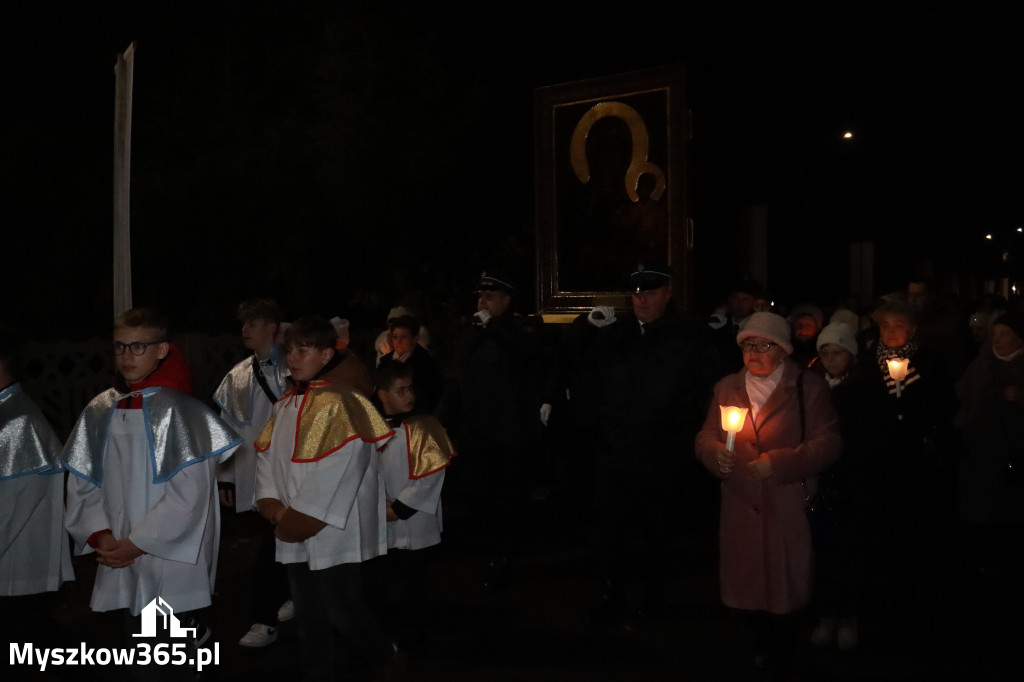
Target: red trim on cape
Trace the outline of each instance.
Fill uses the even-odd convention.
[[[454,450],[449,457],[449,461],[443,465],[435,469],[418,476],[413,475],[413,458],[411,448],[409,430],[407,424],[403,421],[402,426],[405,432],[406,438],[406,445],[407,463],[409,472],[408,476],[409,480],[418,480],[438,472],[450,466],[452,458],[458,455]]]
[[[350,437],[334,448],[317,457],[309,459],[295,459],[295,454],[298,448],[300,426],[303,414],[310,388],[317,388],[331,385],[331,382],[325,381],[312,381],[307,384],[307,389],[303,394],[303,398],[299,407],[295,435],[295,441],[293,445],[293,454],[289,461],[296,463],[306,463],[317,462],[336,452],[344,447],[352,441],[358,438],[362,439],[365,443],[372,443],[392,437],[395,434],[393,430],[389,433],[373,439],[366,439],[357,433]],[[294,388],[285,395],[295,392],[298,388]]]

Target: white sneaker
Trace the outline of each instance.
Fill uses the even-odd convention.
[[[286,622],[292,620],[295,614],[295,609],[293,600],[288,600],[282,604],[278,611],[277,616],[279,622]]]
[[[811,635],[811,643],[817,646],[824,646],[830,644],[836,631],[837,623],[837,618],[833,617],[820,618],[817,624]]]
[[[859,640],[858,625],[857,618],[851,619],[843,619],[839,624],[837,634],[837,646],[842,651],[849,651],[857,647]]]
[[[278,638],[278,628],[269,626],[261,623],[256,623],[250,629],[239,641],[239,645],[245,647],[256,648],[265,647],[275,642]]]

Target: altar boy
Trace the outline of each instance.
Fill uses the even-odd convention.
[[[119,315],[114,325],[113,344],[116,373],[113,387],[97,395],[83,410],[61,455],[62,463],[69,471],[65,525],[74,541],[76,554],[95,553],[98,564],[91,604],[93,611],[126,609],[135,617],[153,600],[160,596],[182,621],[186,614],[210,605],[214,585],[220,525],[215,463],[230,456],[242,439],[203,403],[190,396],[191,378],[180,349],[167,341],[167,321],[150,309],[136,308]]]
[[[45,417],[17,380],[18,350],[12,333],[4,330],[0,332],[0,638],[10,642],[33,642],[43,647],[53,640],[59,627],[52,617],[52,597],[64,581],[74,579],[67,534],[63,526],[64,492],[64,474],[59,461],[62,443]]]
[[[412,368],[404,363],[382,363],[376,374],[375,401],[396,433],[382,451],[382,465],[385,483],[388,543],[387,568],[389,588],[382,588],[385,612],[393,630],[403,644],[410,644],[426,635],[429,615],[426,607],[430,584],[426,551],[441,542],[442,522],[441,494],[447,468],[456,454],[446,431],[439,421],[431,415],[416,413],[417,396]],[[399,597],[391,604],[390,594],[395,594]]]
[[[300,643],[302,669],[306,680],[338,679],[336,651],[363,656],[367,664],[384,669],[396,663],[397,648],[381,629],[364,600],[361,563],[387,552],[384,494],[378,449],[395,434],[366,397],[349,386],[327,380],[341,359],[336,350],[337,331],[326,319],[310,316],[295,321],[285,333],[286,361],[295,387],[276,403],[270,420],[254,445],[259,455],[257,471],[257,505],[261,514],[276,526],[277,560],[286,565]]]

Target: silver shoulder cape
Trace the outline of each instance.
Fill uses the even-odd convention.
[[[50,472],[56,473],[61,470],[60,460],[61,442],[50,424],[37,406],[22,389],[20,383],[15,383],[0,391],[0,480],[19,476]]]
[[[185,467],[213,457],[228,456],[243,440],[211,410],[199,401],[174,389],[155,387],[140,391],[151,461],[153,466],[154,483],[164,483]],[[111,388],[95,397],[86,407],[76,423],[61,456],[64,466],[73,473],[100,487],[103,479],[103,455],[108,434],[109,423],[118,402],[126,396]]]
[[[213,400],[232,421],[239,426],[247,426],[251,424],[253,403],[255,392],[262,391],[254,375],[252,363],[254,357],[250,355],[235,365],[225,376],[213,395]],[[283,394],[288,374],[282,346],[275,345],[269,356],[273,364],[266,371],[271,388],[279,387]]]

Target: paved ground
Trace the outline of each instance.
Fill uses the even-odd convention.
[[[429,646],[410,654],[404,679],[410,682],[686,680],[738,682],[763,679],[753,667],[743,624],[718,603],[714,556],[680,567],[671,586],[667,612],[657,619],[593,627],[583,617],[598,594],[585,534],[559,504],[556,493],[534,517],[534,546],[517,564],[510,585],[493,593],[481,585],[485,559],[465,532],[459,508],[447,506],[445,541],[433,560],[433,630]],[[803,638],[791,680],[1024,680],[1024,590],[1018,578],[999,580],[965,570],[938,599],[946,605],[931,614],[893,612],[883,604],[865,604],[861,646],[851,654],[813,647]],[[221,650],[221,661],[210,678],[221,681],[296,680],[295,664],[298,648],[292,623],[282,625],[282,639],[267,649],[245,650],[235,644],[248,627],[243,613],[256,537],[234,517],[225,521],[217,595],[207,617]],[[85,641],[94,646],[112,645],[121,624],[118,615],[91,613],[87,607],[92,565],[85,559],[75,559],[79,579],[62,590],[55,614],[67,641]],[[57,668],[45,675],[33,675],[21,667],[0,675],[1,680],[121,680],[114,669]]]

